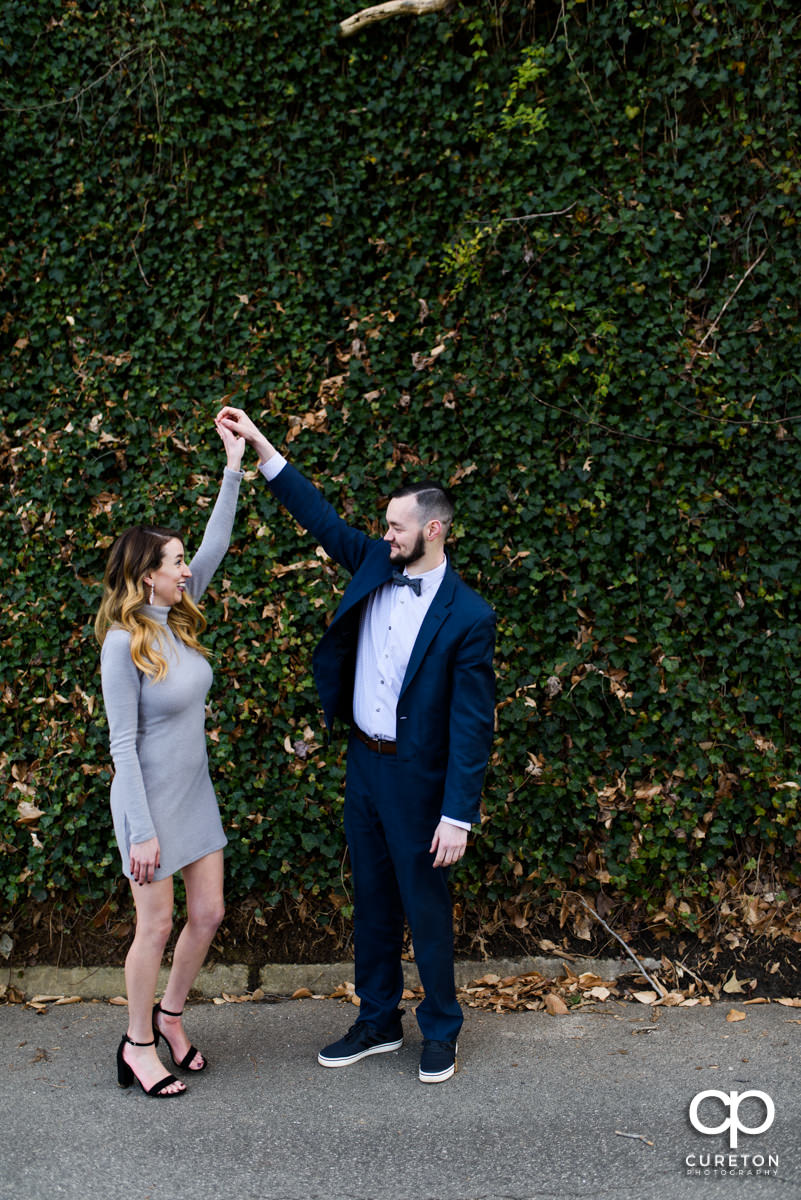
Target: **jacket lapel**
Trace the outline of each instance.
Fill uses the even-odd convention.
[[[376,547],[371,559],[361,567],[351,579],[344,592],[331,624],[339,621],[364,600],[366,596],[388,581],[392,575],[392,567],[389,561],[389,543],[380,542]]]
[[[418,670],[433,639],[450,614],[456,585],[456,574],[448,564],[445,575],[427,612],[415,641],[405,674],[399,695],[400,699]]]

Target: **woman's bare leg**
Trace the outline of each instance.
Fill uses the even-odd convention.
[[[152,1012],[158,975],[165,946],[171,930],[173,906],[173,886],[172,877],[142,885],[132,882],[131,886],[136,909],[136,927],[134,939],[126,958],[125,973],[129,1012],[128,1035],[132,1042],[145,1043],[153,1041]],[[126,1043],[122,1055],[147,1090],[165,1076],[165,1070],[153,1046],[133,1046]],[[175,1082],[163,1090],[168,1093],[185,1090],[185,1084]]]
[[[171,971],[161,1003],[163,1009],[175,1013],[182,1013],[189,992],[205,959],[212,940],[224,915],[223,882],[223,852],[219,850],[202,858],[184,868],[183,875],[186,890],[187,920],[176,943]],[[169,1039],[176,1059],[180,1062],[189,1050],[191,1043],[183,1029],[181,1018],[171,1017],[159,1014],[157,1018],[158,1027]],[[203,1056],[199,1053],[192,1061],[189,1068],[197,1070],[203,1065]]]

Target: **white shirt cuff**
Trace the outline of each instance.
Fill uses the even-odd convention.
[[[440,821],[468,831],[471,829],[471,824],[455,819],[453,819],[443,815]]]
[[[277,452],[268,460],[260,464],[258,469],[262,474],[267,482],[272,482],[287,464],[287,461],[283,455]]]

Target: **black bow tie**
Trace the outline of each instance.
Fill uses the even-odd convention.
[[[397,570],[393,570],[391,582],[398,585],[407,586],[413,589],[415,595],[420,596],[421,592],[421,580],[418,578],[411,578]]]

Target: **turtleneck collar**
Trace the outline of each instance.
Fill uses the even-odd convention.
[[[170,606],[163,606],[144,604],[142,611],[145,616],[163,626],[167,626],[170,610]]]

